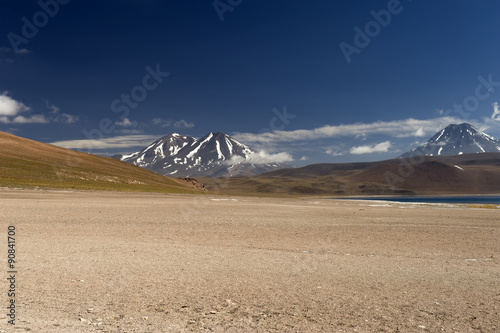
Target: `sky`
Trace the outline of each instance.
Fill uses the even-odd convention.
[[[215,0],[129,0],[113,1],[46,0],[36,1],[0,1],[0,130],[31,139],[106,156],[140,150],[162,136],[175,132],[199,138],[210,132],[223,132],[260,151],[271,160],[298,165],[382,160],[396,157],[422,143],[448,124],[467,122],[500,139],[500,112],[496,103],[500,101],[500,30],[497,25],[500,2],[493,0],[474,1],[456,0],[323,1]]]

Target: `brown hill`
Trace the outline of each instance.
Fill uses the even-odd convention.
[[[437,194],[495,194],[500,193],[500,153],[485,153],[454,156],[423,157],[411,161],[407,159],[393,159],[383,161],[360,163],[324,164],[309,165],[301,168],[279,170],[252,177],[240,178],[232,178],[228,181],[216,183],[208,178],[203,180],[208,189],[229,194],[280,195],[342,195]]]
[[[202,191],[196,185],[189,181],[165,177],[135,166],[113,159],[70,150],[16,136],[0,131],[0,186],[19,187],[65,188],[82,189],[133,191],[160,192],[171,193],[198,193]]]

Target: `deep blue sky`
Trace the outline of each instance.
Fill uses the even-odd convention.
[[[103,154],[134,151],[161,136],[174,132],[200,137],[209,132],[221,131],[235,136],[245,143],[270,153],[286,152],[298,164],[374,160],[394,157],[424,141],[450,122],[470,122],[492,135],[500,137],[500,121],[492,120],[493,103],[500,100],[500,83],[480,90],[481,98],[475,97],[480,75],[487,81],[500,82],[500,30],[497,25],[500,2],[494,0],[414,1],[308,1],[220,0],[224,4],[241,2],[224,13],[222,22],[212,0],[184,1],[129,0],[117,1],[57,1],[41,0],[49,4],[58,3],[58,12],[44,22],[43,10],[37,1],[0,1],[0,130],[41,141]],[[369,44],[352,55],[349,64],[339,45],[344,42],[354,46],[355,26],[365,31],[366,25],[376,28],[371,11],[387,10],[388,6],[394,9],[390,22],[373,33]],[[140,93],[148,67],[170,73],[123,119],[123,112],[113,112],[111,104],[118,99],[117,107],[126,105],[120,101],[122,94]],[[13,34],[23,38],[23,16],[32,24],[35,16],[40,21],[37,35],[12,43]],[[290,116],[285,124],[275,120],[276,128],[269,128],[277,110],[282,114],[284,106]],[[446,110],[465,101],[471,103],[467,114]],[[88,141],[84,131],[103,134],[99,142]],[[110,123],[104,132],[98,122],[107,118]]]

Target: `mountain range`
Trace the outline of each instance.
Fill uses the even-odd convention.
[[[157,140],[144,149],[127,155],[116,155],[112,157],[141,167],[163,175],[174,177],[224,177],[252,175],[292,166],[280,163],[255,163],[251,161],[258,155],[258,152],[228,135],[220,132],[212,133],[212,132],[199,139],[176,133],[172,133]]]
[[[249,177],[234,177],[222,185],[209,178],[201,180],[209,190],[227,194],[284,195],[371,195],[380,194],[391,195],[414,194],[500,194],[500,141],[476,129],[471,124],[462,124],[451,124],[437,133],[424,144],[403,154],[398,158],[382,161],[350,163],[329,163],[313,164],[298,168],[277,170]],[[411,159],[415,156],[420,156],[420,158]]]
[[[210,133],[200,140],[178,134],[171,134],[156,141],[141,151],[118,158],[132,161],[134,165],[113,159],[66,149],[0,132],[0,186],[19,187],[37,187],[189,193],[201,193],[204,184],[209,191],[228,194],[284,195],[421,194],[473,194],[500,193],[500,152],[498,140],[478,131],[468,124],[451,125],[436,134],[425,144],[409,152],[427,156],[414,159],[397,158],[383,161],[356,163],[331,163],[313,164],[299,168],[284,168],[284,164],[251,164],[260,157],[253,149],[222,133]],[[148,166],[176,177],[198,173],[208,175],[199,179],[203,184],[192,178],[177,179],[157,174],[138,166]],[[233,175],[238,174],[238,169],[243,172],[221,182],[212,175]],[[253,174],[265,169],[275,171]]]
[[[253,149],[230,136],[220,132],[212,132],[199,139],[175,133],[162,137],[140,151],[125,155],[116,155],[112,157],[121,160],[166,176],[177,177],[230,177],[255,175],[294,166],[281,163],[257,163],[255,157],[258,153]],[[451,124],[437,133],[424,144],[401,155],[400,158],[406,158],[418,155],[431,156],[449,156],[476,153],[500,152],[500,141],[478,130],[468,123]]]

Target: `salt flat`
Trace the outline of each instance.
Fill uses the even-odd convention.
[[[364,202],[311,198],[291,199],[100,192],[42,191],[11,190],[3,189],[0,193],[1,238],[6,241],[8,225],[16,227],[17,285],[17,306],[15,331],[50,332],[447,332],[498,332],[500,328],[500,210],[459,207],[415,205],[411,210],[409,205],[372,206]],[[0,331],[14,332],[4,310],[0,315]],[[3,309],[7,306],[8,281],[2,277],[1,292]],[[7,244],[2,240],[3,275],[7,275]]]

